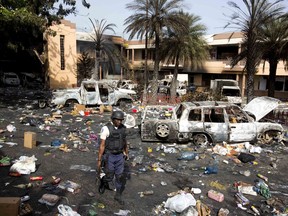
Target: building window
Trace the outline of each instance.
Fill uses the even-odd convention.
[[[64,35],[60,35],[60,58],[61,70],[65,70],[65,57],[64,59],[65,55],[64,57],[65,52],[64,47]]]

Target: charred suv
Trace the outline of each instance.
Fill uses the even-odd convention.
[[[141,125],[141,140],[146,141],[179,142],[192,142],[197,145],[204,145],[223,142],[232,143],[243,142],[247,141],[253,143],[258,141],[262,143],[269,143],[275,139],[281,140],[283,129],[281,124],[269,122],[261,122],[260,120],[267,114],[278,106],[278,100],[273,98],[265,97],[260,97],[253,100],[249,103],[243,109],[236,105],[231,103],[223,102],[204,101],[200,102],[184,102],[175,106],[162,106],[158,105],[152,106],[147,106],[142,114]]]
[[[65,105],[73,103],[77,103],[85,105],[99,105],[103,104],[112,105],[119,105],[127,103],[132,103],[133,99],[129,94],[118,90],[106,87],[99,83],[95,80],[85,80],[87,81],[82,81],[81,86],[78,88],[59,90],[54,91],[51,103],[54,105]]]

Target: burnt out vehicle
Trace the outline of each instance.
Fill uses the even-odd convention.
[[[283,132],[283,128],[281,124],[270,122],[260,122],[261,119],[278,106],[279,100],[267,97],[260,97],[254,99],[248,104],[243,109],[236,105],[231,103],[223,102],[206,101],[198,102],[185,102],[172,106],[167,105],[165,106],[158,105],[152,106],[146,106],[142,114],[141,121],[141,141],[180,142],[178,143],[192,142],[197,145],[204,145],[219,143],[224,141],[228,143],[249,142],[254,143],[258,141],[262,143],[268,143],[275,139],[281,139]]]

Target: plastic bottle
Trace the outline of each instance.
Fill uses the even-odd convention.
[[[267,177],[262,175],[263,174],[257,174],[257,178],[258,177],[262,179],[267,182],[268,182],[268,178]]]
[[[205,168],[204,174],[217,174],[218,172],[218,167],[215,165],[206,167]]]
[[[260,215],[260,213],[258,209],[254,206],[251,206],[251,208],[256,215]]]
[[[146,190],[148,191],[144,191],[143,194],[146,195],[153,195],[154,193],[154,191],[152,190]]]
[[[208,193],[208,197],[216,201],[221,202],[224,200],[224,194],[221,193],[214,190],[209,190]]]
[[[185,151],[187,152],[182,152],[179,158],[177,159],[180,160],[194,160],[194,159],[198,160],[199,158],[199,157],[198,153],[193,152],[189,151]]]
[[[43,180],[43,177],[41,176],[36,176],[34,177],[30,177],[30,180],[33,181]]]

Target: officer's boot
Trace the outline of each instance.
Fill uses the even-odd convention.
[[[105,187],[106,189],[105,184],[105,183],[102,177],[100,180],[100,183],[98,189],[99,193],[102,194],[105,192]]]
[[[124,202],[122,198],[122,194],[123,190],[122,191],[117,189],[116,192],[115,197],[114,195],[114,199],[121,205],[124,205]]]

